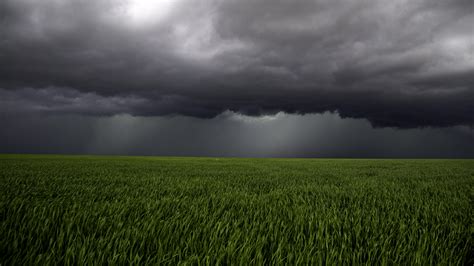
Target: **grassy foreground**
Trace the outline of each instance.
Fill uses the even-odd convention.
[[[354,263],[422,265],[471,263],[474,241],[474,160],[370,160],[292,159],[225,159],[203,158],[125,157],[0,155],[0,265],[138,263],[153,263],[176,264],[180,262],[208,264],[324,264]]]

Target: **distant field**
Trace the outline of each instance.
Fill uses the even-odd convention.
[[[275,263],[302,264],[363,264],[472,264],[474,245],[474,160],[371,160],[319,159],[231,159],[197,158],[0,155],[0,265],[137,263],[153,263],[176,264],[180,262],[212,264],[271,264]]]

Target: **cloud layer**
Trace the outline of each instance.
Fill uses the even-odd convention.
[[[302,114],[335,111],[342,117],[366,118],[375,126],[408,127],[474,125],[474,62],[473,3],[468,0],[437,1],[427,0],[398,1],[298,0],[294,1],[272,0],[164,0],[160,1],[132,0],[100,0],[94,1],[72,0],[5,0],[0,2],[0,111],[32,110],[36,112],[67,113],[99,115],[129,114],[143,116],[158,116],[176,114],[207,118],[214,117],[228,110],[246,115],[257,116],[281,112]]]

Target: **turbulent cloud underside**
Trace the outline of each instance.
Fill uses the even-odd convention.
[[[342,117],[366,118],[375,126],[408,127],[474,125],[474,32],[474,5],[468,0],[355,1],[341,0],[290,1],[276,0],[163,0],[159,1],[133,0],[102,0],[92,1],[70,0],[3,0],[0,6],[0,112],[28,111],[96,115],[128,114],[142,116],[160,116],[174,114],[208,118],[230,111],[252,116],[272,115],[281,112],[301,114],[309,113],[336,112]]]

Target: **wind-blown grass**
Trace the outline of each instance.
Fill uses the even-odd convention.
[[[207,264],[350,264],[467,264],[473,250],[474,160],[362,160],[298,159],[225,159],[203,158],[125,157],[0,155],[0,265],[65,264],[96,264],[113,263],[158,264],[196,263]]]

